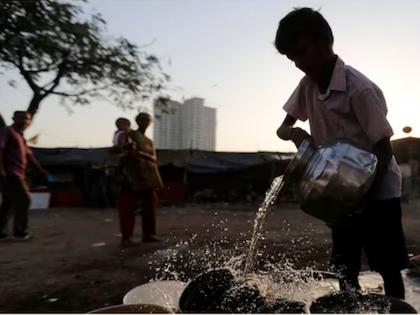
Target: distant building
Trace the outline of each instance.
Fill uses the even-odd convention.
[[[173,101],[168,101],[164,103],[159,103],[159,101],[155,101],[154,108],[154,116],[155,118],[153,126],[154,128],[154,139],[156,148],[161,149],[173,149],[175,150],[180,148],[181,140],[180,115],[179,109],[181,105],[181,103]]]
[[[204,105],[204,99],[200,98],[191,98],[182,103],[171,101],[163,103],[155,100],[154,109],[154,114],[155,118],[154,127],[154,138],[157,149],[193,149],[209,151],[215,151],[216,145],[216,109],[208,107]]]

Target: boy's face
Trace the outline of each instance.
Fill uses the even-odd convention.
[[[305,38],[300,38],[297,42],[293,44],[287,49],[286,54],[287,58],[294,62],[296,67],[298,68],[311,78],[317,80],[320,76],[327,56],[326,52],[328,51],[321,41],[313,39]]]

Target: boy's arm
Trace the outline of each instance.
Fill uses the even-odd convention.
[[[392,128],[386,118],[387,110],[386,102],[382,92],[377,86],[366,88],[356,93],[351,99],[352,110],[362,129],[374,145],[371,152],[376,155],[378,160],[377,164],[375,177],[371,187],[364,199],[366,200],[373,199],[383,181],[388,167],[393,155],[390,138],[393,134]]]
[[[294,128],[293,127],[297,120],[297,119],[292,116],[288,114],[287,115],[280,127],[277,129],[277,133],[278,137],[285,141],[289,140],[293,141],[298,149],[300,145],[304,140],[308,140],[312,141],[312,139],[310,135],[304,130],[298,127]]]
[[[378,160],[376,169],[376,173],[371,187],[365,199],[369,200],[373,198],[378,190],[383,180],[388,168],[388,166],[392,158],[393,154],[391,143],[389,138],[384,138],[377,143],[374,147],[373,152],[377,157]]]
[[[281,139],[286,140],[292,140],[297,148],[306,139],[311,140],[310,136],[307,132],[300,128],[293,128],[293,127],[297,120],[306,121],[308,118],[306,102],[306,97],[308,80],[306,75],[300,82],[287,101],[283,107],[287,115],[282,124],[277,130],[277,134]]]
[[[287,141],[287,140],[291,140],[291,130],[295,123],[296,123],[297,119],[292,116],[288,114],[287,114],[283,122],[279,128],[277,130],[277,134],[280,139]]]

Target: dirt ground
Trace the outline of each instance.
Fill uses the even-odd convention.
[[[4,241],[0,243],[0,312],[54,312],[79,313],[110,305],[121,304],[124,294],[134,287],[156,277],[156,257],[163,260],[168,250],[180,249],[179,242],[195,238],[194,243],[182,246],[184,251],[189,252],[204,246],[212,241],[221,241],[226,248],[234,248],[236,244],[241,244],[249,238],[257,205],[239,205],[215,204],[211,205],[188,205],[184,208],[166,207],[160,208],[158,218],[158,231],[162,242],[146,244],[140,243],[133,247],[120,249],[118,220],[115,209],[63,209],[31,210],[30,215],[31,232],[35,237],[29,242]],[[283,255],[291,259],[297,268],[309,266],[325,270],[328,264],[330,241],[329,229],[321,222],[305,214],[293,205],[281,205],[272,210],[267,220],[267,235],[260,245],[269,256]],[[416,200],[404,205],[404,223],[409,253],[420,254],[420,201]],[[140,224],[137,223],[137,236],[140,240]],[[190,276],[199,271],[191,269]]]

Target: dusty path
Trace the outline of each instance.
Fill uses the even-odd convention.
[[[84,312],[97,308],[121,303],[124,294],[132,288],[156,276],[155,268],[157,264],[149,265],[149,261],[163,259],[169,250],[182,248],[183,252],[190,253],[195,249],[204,247],[211,240],[224,240],[224,248],[229,249],[249,238],[256,205],[190,205],[184,208],[160,208],[158,220],[158,229],[164,242],[155,244],[139,244],[135,247],[122,250],[119,246],[118,225],[115,209],[55,209],[31,211],[30,224],[35,237],[31,242],[19,243],[8,241],[0,243],[0,312]],[[324,269],[328,263],[330,240],[328,228],[321,222],[308,216],[293,206],[284,205],[274,209],[267,219],[267,236],[261,245],[268,256],[284,255],[292,259],[297,267],[313,266]],[[409,250],[413,253],[420,254],[420,202],[415,202],[405,206],[404,221]],[[181,240],[189,241],[194,235],[195,239],[192,244],[177,247],[176,244]],[[187,267],[185,271],[190,275],[200,271]]]

